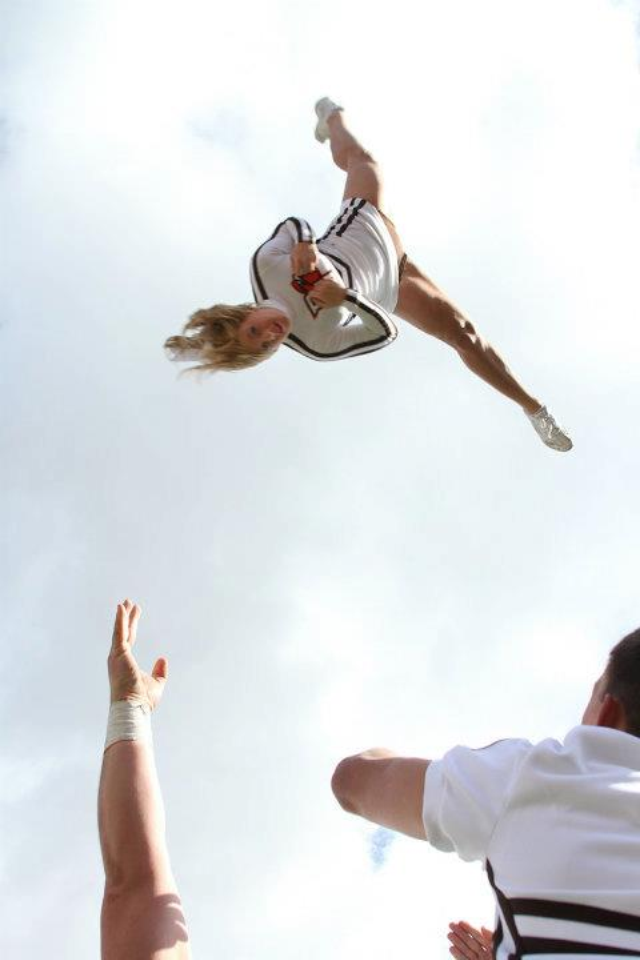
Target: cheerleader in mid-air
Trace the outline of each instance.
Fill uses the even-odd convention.
[[[165,342],[171,360],[195,362],[195,368],[206,371],[245,369],[270,358],[282,344],[311,359],[324,361],[344,359],[369,353],[391,344],[398,333],[391,313],[452,347],[472,372],[520,406],[545,444],[555,450],[569,451],[573,443],[538,398],[525,390],[490,344],[478,332],[462,311],[407,257],[393,221],[386,214],[381,173],[378,163],[351,133],[341,107],[326,97],[316,103],[317,124],[315,134],[320,143],[329,140],[334,163],[347,174],[341,211],[318,240],[307,221],[292,216],[282,222],[252,256],[251,278],[255,303],[235,305],[219,304],[194,312],[181,335],[171,337]]]

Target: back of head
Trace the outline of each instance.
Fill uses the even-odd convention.
[[[624,708],[626,720],[626,732],[640,738],[640,628],[626,636],[611,650],[605,676],[606,682],[604,691],[617,699]]]
[[[255,307],[254,303],[237,305],[217,304],[209,308],[201,309],[193,313],[184,327],[182,335],[168,337],[164,346],[173,361],[196,361],[189,371],[206,372],[240,370],[255,366],[272,355],[272,351],[250,352],[236,339],[239,325]]]

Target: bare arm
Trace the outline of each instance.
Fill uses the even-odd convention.
[[[142,736],[138,739],[121,739],[111,744],[104,752],[98,804],[99,830],[105,873],[105,887],[101,920],[102,960],[187,960],[191,957],[186,925],[176,884],[172,874],[166,842],[164,810],[151,741]],[[157,661],[150,676],[138,667],[132,652],[140,609],[127,601],[118,607],[109,662],[112,703],[128,702],[135,713],[152,710],[159,702],[167,676],[167,663],[162,659]]]
[[[378,824],[422,840],[427,839],[422,816],[425,776],[430,761],[424,759],[400,757],[383,748],[375,748],[341,761],[335,770],[332,781],[332,789],[343,809]]]

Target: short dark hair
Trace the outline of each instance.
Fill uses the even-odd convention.
[[[627,732],[640,738],[640,627],[626,636],[611,650],[605,676],[606,683],[605,692],[616,698],[622,705],[625,711]]]

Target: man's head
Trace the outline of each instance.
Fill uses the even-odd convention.
[[[605,671],[595,684],[582,720],[583,724],[610,727],[640,737],[640,628],[625,637],[611,650]]]
[[[190,369],[206,372],[213,372],[217,370],[239,370],[254,366],[272,356],[289,332],[291,325],[289,318],[277,309],[249,304],[234,305],[218,304],[210,308],[196,311],[189,319],[181,335],[168,338],[165,345],[171,359],[179,361],[195,361],[196,365]]]

